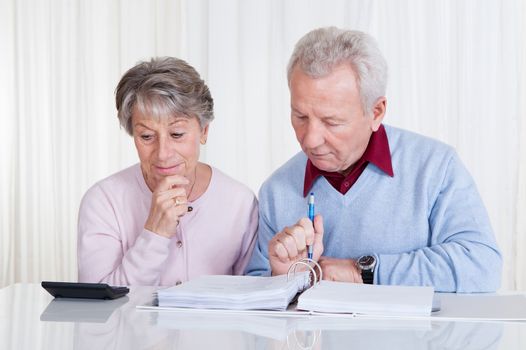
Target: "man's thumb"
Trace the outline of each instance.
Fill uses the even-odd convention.
[[[322,244],[323,236],[324,235],[323,218],[322,216],[318,214],[314,218],[314,231],[315,233],[314,238],[315,244]]]

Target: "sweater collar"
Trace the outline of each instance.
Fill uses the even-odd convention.
[[[383,124],[381,124],[378,130],[372,133],[367,147],[365,151],[358,161],[355,164],[359,167],[363,164],[370,162],[377,166],[381,170],[388,175],[392,177],[394,176],[392,165],[391,155],[387,135]],[[303,195],[306,197],[318,177],[323,176],[327,178],[339,177],[343,180],[347,179],[343,175],[337,172],[327,172],[319,169],[308,159],[307,161],[305,174]],[[347,177],[355,177],[355,181],[366,167],[364,166],[358,174],[351,172]]]

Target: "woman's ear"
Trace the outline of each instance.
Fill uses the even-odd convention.
[[[207,125],[203,128],[202,128],[200,140],[200,142],[202,145],[206,144],[207,140],[208,134],[209,125]]]

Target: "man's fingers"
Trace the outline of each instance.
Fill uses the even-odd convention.
[[[301,252],[301,251],[305,250],[306,246],[306,235],[304,229],[300,226],[296,225],[291,227],[286,227],[283,232],[287,234],[291,238],[290,242],[295,245],[297,251]]]
[[[293,234],[286,230],[280,234],[277,238],[277,239],[282,245],[286,250],[289,258],[294,259],[298,254],[298,249],[296,240]]]
[[[283,233],[278,233],[277,235],[273,237],[269,243],[269,258],[274,259],[272,258],[276,258],[282,263],[287,263],[289,260],[289,254],[287,249],[283,243],[279,240],[280,236]]]
[[[280,232],[273,237],[269,243],[268,250],[271,261],[271,266],[273,266],[273,273],[275,273],[274,269],[279,270],[277,273],[283,273],[283,267],[275,264],[279,260],[281,264],[287,264],[291,262],[307,256],[307,245],[314,245],[315,251],[315,258],[323,253],[323,244],[322,240],[323,234],[323,222],[320,215],[315,220],[315,224],[321,232],[320,234],[316,233],[312,222],[307,218],[301,218],[295,226],[286,227]],[[319,241],[317,248],[316,241]]]
[[[274,251],[275,255],[283,262],[286,262],[290,260],[297,260],[298,256],[303,255],[306,250],[306,234],[302,225],[295,225],[290,227],[285,227],[282,232],[278,233],[272,240],[270,245]]]
[[[283,244],[281,242],[277,241],[276,240],[276,244],[274,246],[274,252],[276,257],[283,263],[285,263],[289,261],[289,255],[287,250]]]
[[[304,233],[305,237],[305,241],[307,245],[312,245],[314,242],[314,231],[315,231],[312,223],[310,219],[306,218],[303,218],[298,221],[297,226],[301,227]]]
[[[323,223],[323,219],[322,215],[319,214],[314,217],[314,230],[316,234],[320,234],[323,235],[324,231]]]

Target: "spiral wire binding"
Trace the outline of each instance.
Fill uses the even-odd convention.
[[[296,275],[296,271],[298,267],[306,267],[310,271],[309,276],[309,287],[312,287],[319,283],[323,278],[323,273],[321,267],[317,262],[312,259],[306,258],[302,258],[290,266],[287,272],[287,281],[289,281],[292,277]],[[294,340],[292,343],[290,339],[290,333],[287,337],[286,341],[288,349],[296,348],[303,349],[311,349],[317,344],[318,340],[321,336],[321,331],[308,331],[305,345],[298,339],[298,335],[296,330],[292,332],[294,336]],[[318,274],[316,271],[317,268]]]
[[[309,282],[310,286],[313,286],[319,283],[323,278],[323,273],[321,267],[317,262],[312,259],[307,258],[303,258],[290,265],[287,274],[287,281],[291,280],[291,276],[295,276],[298,266],[305,266],[310,272],[309,277],[310,281]],[[317,267],[318,273],[315,272]]]

